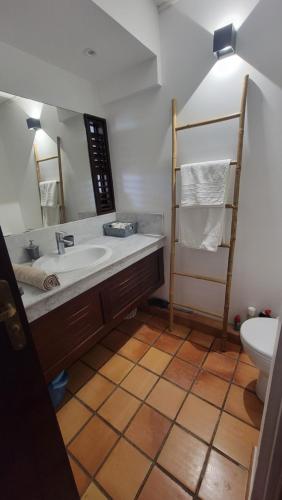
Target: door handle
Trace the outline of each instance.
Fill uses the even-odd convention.
[[[0,324],[1,322],[5,323],[6,328],[12,348],[17,351],[23,349],[26,344],[26,336],[17,311],[12,292],[9,285],[8,281],[4,280],[0,280]]]
[[[0,322],[5,322],[11,318],[16,314],[16,309],[9,303],[5,304],[4,305],[4,309],[2,312],[0,308]]]

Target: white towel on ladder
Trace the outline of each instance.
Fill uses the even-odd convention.
[[[48,181],[43,181],[39,183],[40,195],[40,201],[42,209],[43,227],[55,225],[60,223],[60,211],[58,193],[58,182],[54,180]]]
[[[227,199],[230,168],[230,159],[199,163],[188,164],[181,166],[181,197],[179,219],[179,243],[190,248],[201,249],[211,251],[216,251],[222,240],[224,228],[225,212],[225,204]]]
[[[43,181],[39,182],[40,196],[40,200],[42,208],[43,207],[53,207],[58,205],[58,193],[57,184],[58,184],[56,180],[51,180],[49,181]]]

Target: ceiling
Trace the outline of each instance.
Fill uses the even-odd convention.
[[[83,78],[93,81],[103,80],[130,67],[153,57],[153,53],[123,28],[90,0],[1,0],[0,33],[0,41],[4,42],[40,58],[51,64],[58,66]],[[85,56],[82,51],[86,48],[93,48],[97,54],[93,57]]]
[[[157,7],[159,11],[161,11],[177,2],[179,0],[153,0]]]
[[[4,92],[0,91],[0,104],[1,104],[6,101],[15,97],[14,95]]]

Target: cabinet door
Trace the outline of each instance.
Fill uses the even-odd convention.
[[[35,321],[31,325],[34,340],[45,376],[49,380],[59,372],[63,365],[69,364],[77,358],[79,353],[79,348],[83,352],[84,343],[90,342],[103,325],[103,319],[99,295],[98,291],[92,289],[80,295]]]
[[[163,254],[162,249],[139,261],[106,281],[102,288],[102,294],[101,292],[103,310],[106,322],[110,321],[121,315],[127,308],[128,310],[137,304],[163,284]]]
[[[55,413],[50,400],[30,330],[26,315],[0,226],[0,228],[0,359],[0,394],[1,462],[0,482],[1,486],[0,499],[5,500],[64,500],[79,500],[79,497]]]

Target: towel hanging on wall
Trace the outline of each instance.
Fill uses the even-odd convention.
[[[230,159],[216,161],[188,164],[181,166],[181,197],[179,219],[179,240],[181,244],[190,248],[201,249],[215,252],[222,241],[224,228],[225,212],[225,205],[228,192],[230,169]]]

